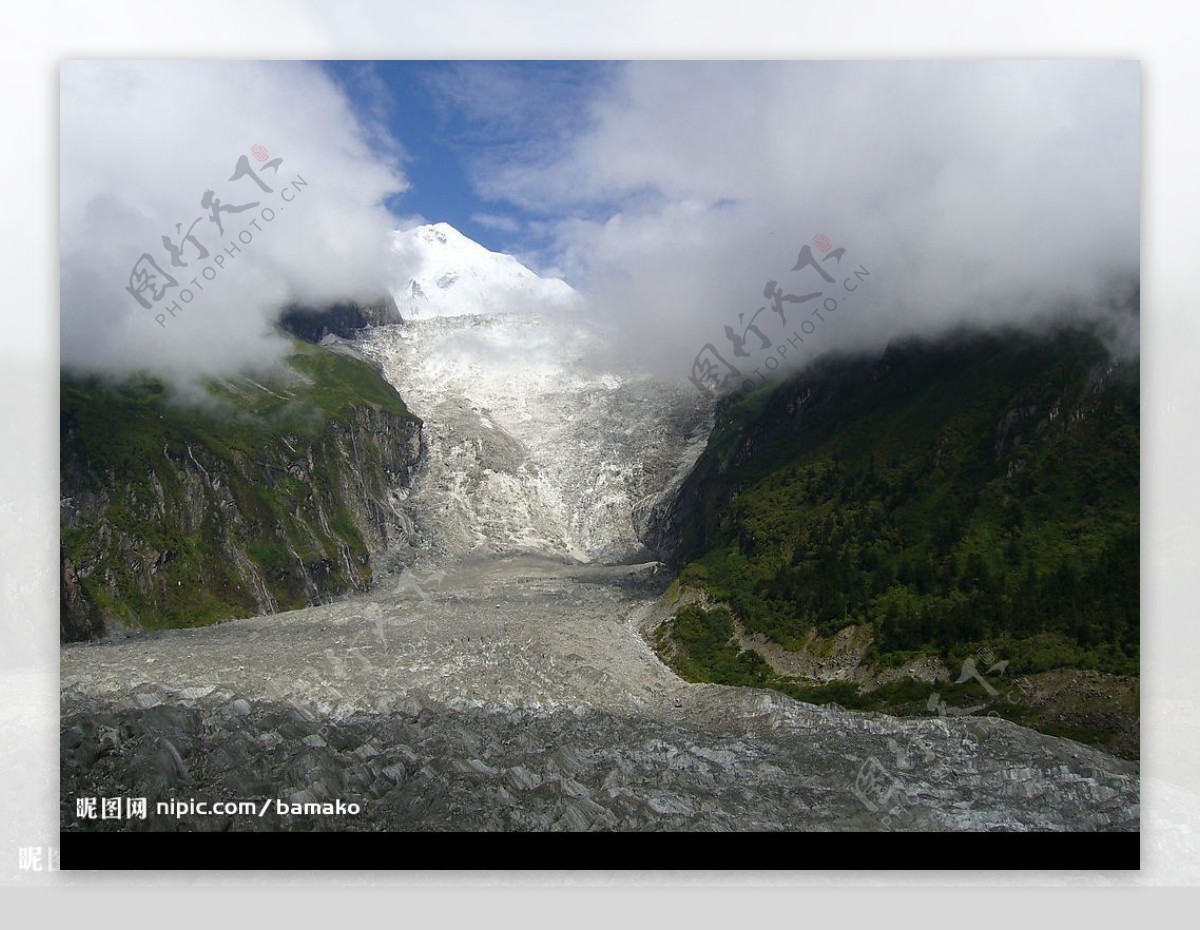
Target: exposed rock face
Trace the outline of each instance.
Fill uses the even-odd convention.
[[[369,303],[342,302],[323,308],[292,306],[282,314],[280,322],[284,329],[305,341],[317,343],[331,335],[349,339],[359,331],[368,327],[401,323],[401,316],[395,302],[390,295]]]
[[[806,705],[766,691],[685,684],[655,659],[639,633],[657,609],[654,567],[615,569],[524,558],[481,562],[414,578],[397,590],[276,616],[66,648],[62,667],[63,828],[199,830],[338,829],[638,830],[1137,830],[1139,767],[1088,748],[990,718],[912,720]],[[361,815],[156,816],[155,802],[173,799],[359,803]],[[151,816],[145,821],[79,820],[75,797],[147,797]]]
[[[190,625],[318,603],[337,593],[365,590],[372,577],[371,556],[403,537],[407,527],[393,505],[393,496],[408,485],[421,451],[421,422],[405,410],[397,396],[393,405],[351,400],[315,430],[250,430],[233,443],[228,430],[238,424],[238,411],[229,412],[214,425],[191,412],[149,406],[139,410],[147,425],[122,423],[142,445],[103,447],[92,419],[103,405],[117,403],[103,390],[96,390],[80,404],[67,400],[62,420],[61,507],[62,546],[61,638],[66,641],[94,638],[109,629]],[[368,375],[365,362],[347,361]],[[269,392],[277,389],[259,385],[246,390]]]
[[[680,482],[673,495],[663,496],[653,505],[643,524],[642,538],[645,545],[656,557],[677,568],[703,553],[710,538],[718,529],[722,512],[735,497],[738,484],[738,468],[752,455],[755,444],[780,428],[779,420],[769,418],[750,435],[739,437],[739,445],[725,454],[709,445],[702,450],[693,468]],[[714,431],[726,423],[728,400],[721,400],[714,411]]]

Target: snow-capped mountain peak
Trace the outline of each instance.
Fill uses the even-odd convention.
[[[565,308],[578,296],[569,285],[557,278],[542,278],[508,254],[493,252],[467,237],[446,222],[394,232],[393,248],[400,258],[398,264],[407,272],[399,276],[392,293],[401,315],[405,320]]]

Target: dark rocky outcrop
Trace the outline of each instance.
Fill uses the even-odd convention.
[[[280,318],[280,324],[285,331],[307,342],[316,343],[331,335],[346,339],[351,338],[359,331],[367,327],[394,324],[402,322],[400,313],[393,299],[388,295],[370,303],[340,302],[323,308],[293,305],[284,310]]]

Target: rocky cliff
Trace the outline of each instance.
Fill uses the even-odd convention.
[[[163,383],[146,378],[117,385],[63,375],[61,409],[61,636],[64,641],[94,638],[116,629],[188,626],[306,606],[344,592],[364,590],[372,580],[372,556],[407,531],[390,498],[407,485],[421,452],[421,421],[409,412],[396,391],[365,361],[297,343],[285,367],[268,379],[237,378],[211,384],[204,400],[183,402]]]

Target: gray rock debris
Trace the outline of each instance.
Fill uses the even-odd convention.
[[[1067,740],[1052,738],[991,717],[905,720],[799,703],[773,692],[684,683],[658,662],[636,627],[654,604],[644,569],[576,566],[533,557],[454,564],[438,585],[204,628],[66,648],[62,660],[62,828],[190,830],[356,829],[361,830],[1137,830],[1139,766]],[[188,797],[207,800],[345,801],[364,805],[359,816],[158,817],[155,802]],[[75,797],[146,796],[151,814],[146,821],[78,820]]]

